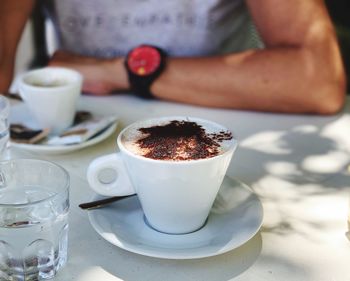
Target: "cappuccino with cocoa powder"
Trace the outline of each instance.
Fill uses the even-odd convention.
[[[189,233],[200,229],[205,223],[224,178],[233,155],[237,147],[237,142],[226,128],[214,122],[193,117],[181,116],[164,117],[138,121],[124,128],[117,138],[118,152],[103,156],[96,159],[88,166],[87,178],[90,186],[98,193],[105,196],[119,196],[137,193],[144,215],[146,226],[161,232],[175,234]],[[106,183],[102,181],[100,175],[106,169],[113,169],[118,176],[115,181]]]
[[[186,119],[158,119],[158,120],[149,121],[130,128],[122,135],[122,142],[125,148],[132,153],[137,155],[156,160],[175,161],[185,161],[211,158],[223,153],[228,149],[232,142],[232,133],[228,131],[224,128],[216,124],[207,122],[200,120],[193,121]]]

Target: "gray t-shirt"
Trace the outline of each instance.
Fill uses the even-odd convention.
[[[132,48],[140,44],[152,44],[166,49],[171,56],[205,56],[230,52],[236,52],[250,48],[258,47],[258,41],[247,9],[243,0],[109,0],[49,0],[50,4],[47,9],[57,31],[60,47],[66,50],[80,54],[106,58],[110,57],[123,56]]]

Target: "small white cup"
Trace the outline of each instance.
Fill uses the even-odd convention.
[[[210,210],[219,190],[234,152],[237,146],[237,142],[234,138],[226,142],[224,152],[216,156],[204,159],[179,161],[150,159],[133,153],[126,148],[122,141],[124,135],[141,128],[174,120],[187,120],[203,126],[215,127],[218,131],[228,131],[224,127],[215,123],[198,118],[182,117],[166,117],[136,122],[125,128],[118,136],[117,142],[120,152],[100,157],[90,163],[87,173],[87,178],[91,188],[99,194],[106,196],[119,196],[137,193],[139,199],[148,224],[155,229],[162,232],[176,234],[189,233],[195,231],[203,226],[209,214]],[[105,181],[100,177],[106,170],[113,170],[117,178],[110,182]]]
[[[30,111],[40,127],[43,128],[49,128],[52,134],[58,134],[72,125],[75,115],[77,102],[81,92],[82,83],[83,79],[81,74],[74,70],[60,67],[47,67],[30,71],[19,77],[18,83],[20,95],[27,105]]]

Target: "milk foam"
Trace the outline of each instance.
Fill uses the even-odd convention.
[[[123,132],[121,139],[122,145],[131,153],[139,156],[143,156],[150,152],[150,148],[140,147],[138,141],[144,138],[149,135],[138,130],[141,128],[148,128],[158,126],[163,126],[168,124],[172,121],[183,121],[194,122],[202,127],[205,131],[206,135],[210,136],[212,134],[218,134],[221,132],[228,132],[226,128],[214,123],[209,122],[201,119],[191,118],[180,118],[175,117],[171,118],[164,118],[148,120],[137,123],[133,125]],[[182,147],[176,147],[176,158],[183,158],[182,162],[183,161],[194,160],[192,159],[188,159],[188,149],[193,145],[189,142],[186,148]],[[233,138],[229,140],[217,141],[220,146],[216,148],[218,151],[218,155],[226,152],[232,145],[234,141]],[[172,161],[179,161],[179,159],[166,159]],[[210,156],[206,158],[213,157]]]

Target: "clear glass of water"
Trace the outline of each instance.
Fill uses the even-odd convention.
[[[0,156],[6,147],[9,137],[9,126],[8,122],[9,110],[10,107],[8,99],[0,94]]]
[[[19,159],[15,160],[0,161],[0,280],[22,281],[33,280],[43,280],[52,278],[61,267],[65,265],[67,258],[68,226],[69,196],[69,174],[61,167],[51,162],[32,159]]]

